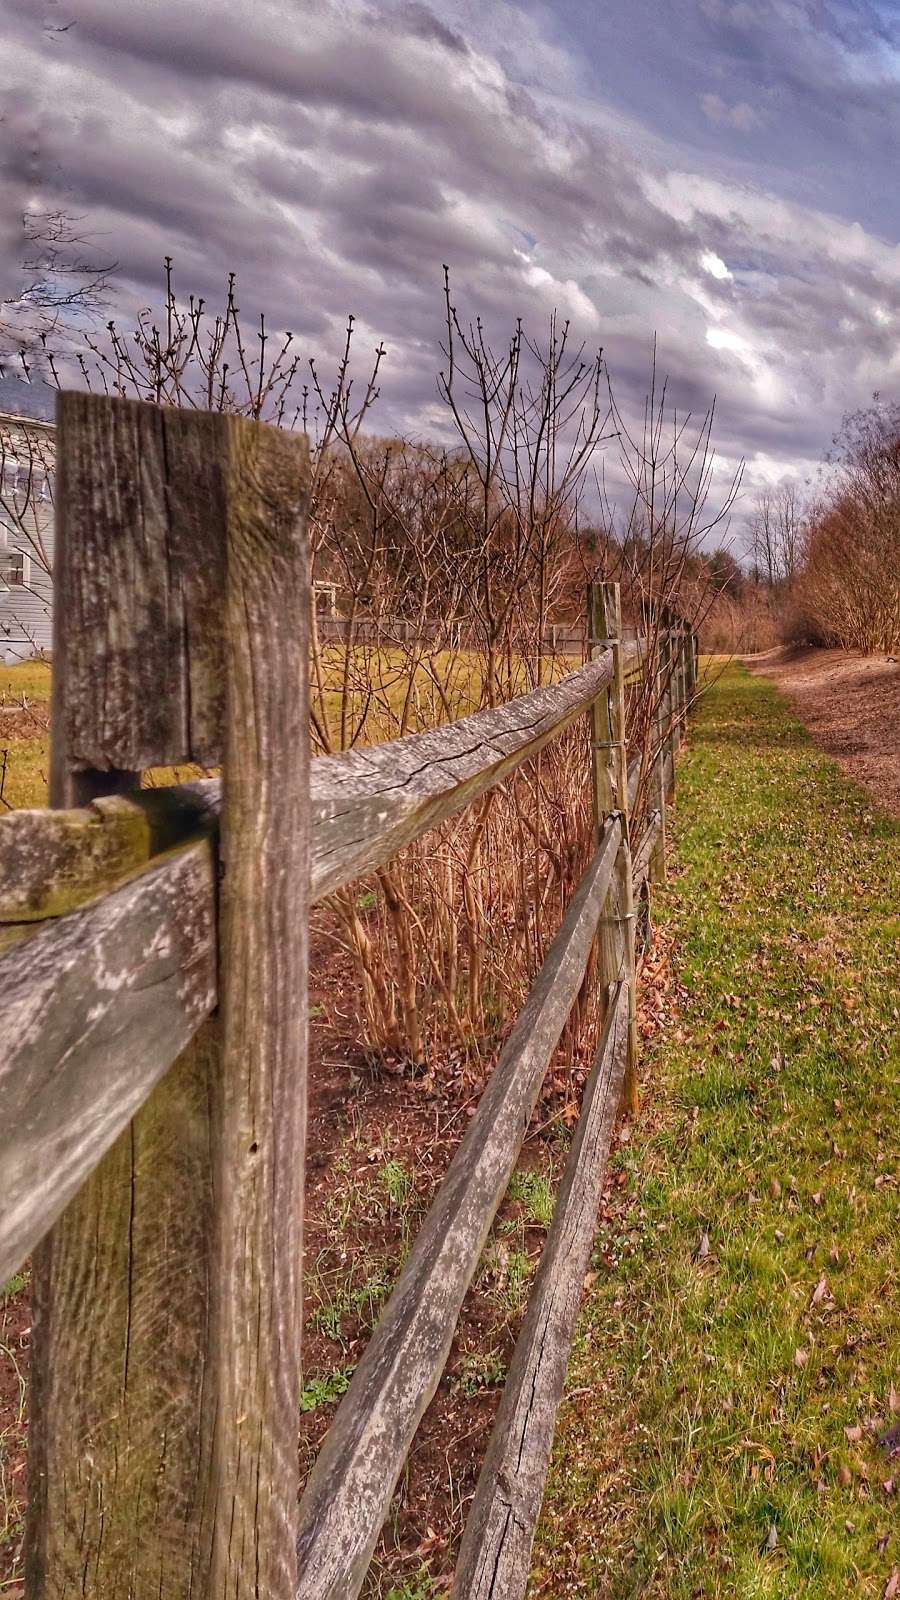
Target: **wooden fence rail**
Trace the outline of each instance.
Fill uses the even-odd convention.
[[[636,1107],[635,902],[664,868],[665,813],[685,711],[696,689],[696,645],[684,629],[670,629],[655,748],[625,761],[625,680],[646,658],[643,639],[624,640],[615,585],[592,588],[586,632],[590,661],[558,683],[451,725],[309,764],[305,660],[309,597],[305,542],[306,443],[244,421],[88,395],[60,396],[60,493],[50,811],[14,813],[0,823],[0,1000],[4,1045],[0,1066],[0,1281],[34,1252],[34,1333],[26,1568],[27,1600],[128,1595],[135,1600],[347,1600],[358,1593],[415,1431],[442,1374],[460,1309],[515,1164],[546,1072],[596,946],[605,1019],[573,1146],[462,1545],[453,1597],[522,1595],[600,1190],[620,1096]],[[308,905],[368,871],[505,779],[584,713],[591,714],[596,848],[325,1439],[296,1513]],[[188,762],[223,766],[223,777],[167,789],[137,789],[144,768]],[[644,832],[632,840],[629,813],[652,768]]]

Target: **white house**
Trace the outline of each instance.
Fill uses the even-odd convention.
[[[10,662],[24,659],[51,648],[53,536],[53,488],[55,461],[55,429],[53,423],[0,413],[0,661]]]

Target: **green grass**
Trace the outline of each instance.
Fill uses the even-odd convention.
[[[4,736],[5,729],[0,725],[0,765],[3,769],[1,815],[9,808],[46,806],[49,763],[49,739],[47,734],[36,729],[34,736]],[[37,711],[42,720],[49,706],[50,690],[50,667],[48,662],[36,660],[12,665],[0,664],[0,706],[15,706],[25,701]]]
[[[542,1173],[529,1170],[518,1170],[512,1174],[506,1198],[520,1203],[526,1219],[534,1225],[548,1229],[552,1221],[555,1200],[553,1187],[547,1176]]]
[[[29,702],[49,703],[51,674],[49,661],[44,660],[34,660],[23,663],[0,664],[0,704],[16,704],[25,699]]]
[[[900,830],[815,747],[773,688],[734,666],[707,695],[679,768],[674,873],[655,913],[672,945],[678,991],[674,1017],[657,1035],[645,1061],[644,1112],[616,1159],[627,1175],[622,1216],[597,1242],[594,1282],[582,1315],[568,1384],[582,1393],[563,1407],[536,1555],[535,1594],[678,1600],[717,1596],[787,1600],[882,1596],[900,1557],[900,1466],[878,1442],[896,1415],[900,1367],[898,940],[900,933]]]

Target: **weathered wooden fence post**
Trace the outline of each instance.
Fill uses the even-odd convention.
[[[242,419],[84,394],[59,398],[59,470],[51,783],[52,805],[65,806],[135,784],[142,769],[191,762],[224,765],[219,912],[219,1005],[47,1236],[35,1257],[34,1370],[29,1448],[30,1503],[26,1549],[27,1600],[292,1600],[296,1590],[295,1529],[305,1074],[309,782],[306,661],[309,605],[305,520],[309,473],[306,441]],[[130,1001],[150,1029],[154,998]]]
[[[592,708],[592,748],[595,826],[597,839],[610,812],[621,813],[623,837],[614,878],[605,904],[600,940],[600,977],[605,993],[610,985],[624,978],[628,986],[628,1042],[623,1097],[631,1114],[638,1110],[637,1089],[638,1042],[636,1012],[635,947],[635,918],[628,819],[628,793],[624,677],[621,643],[621,607],[618,583],[591,583],[588,590],[588,644],[591,657],[611,646],[614,660],[614,676],[611,685],[596,700]]]
[[[689,627],[687,644],[688,652],[688,676],[689,700],[691,703],[696,694],[699,677],[698,646],[698,636],[694,628]]]
[[[673,760],[673,787],[674,785],[674,760],[681,743],[681,692],[682,688],[681,671],[681,657],[679,623],[669,618],[669,673],[670,695],[671,752]]]
[[[664,645],[663,637],[655,627],[651,634],[655,656],[655,667],[653,683],[653,692],[655,703],[652,734],[657,751],[654,763],[653,794],[660,819],[659,829],[650,859],[648,876],[651,884],[665,884],[667,873],[667,825],[666,821],[667,803],[667,733],[665,715],[665,675],[663,655]]]

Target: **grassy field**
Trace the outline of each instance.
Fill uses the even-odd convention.
[[[691,1600],[695,1597],[887,1597],[899,1592],[900,1362],[898,939],[900,932],[900,825],[874,813],[865,795],[821,754],[771,687],[735,666],[707,696],[680,767],[674,874],[657,911],[674,952],[677,1026],[661,1031],[645,1063],[645,1111],[618,1152],[622,1200],[596,1245],[597,1276],[583,1312],[536,1553],[535,1595]]]
[[[401,650],[362,648],[355,654],[346,695],[346,740],[365,745],[394,738],[402,732],[401,719],[405,714],[411,732],[466,715],[480,704],[483,685],[483,663],[475,653],[439,652],[415,671],[412,692],[409,688],[409,659]],[[6,770],[2,774],[2,810],[46,806],[47,800],[49,749],[48,717],[50,693],[50,663],[35,661],[0,667],[0,707],[27,704],[33,708],[33,715],[23,713],[6,737],[0,725],[0,765],[7,748]],[[321,724],[323,705],[329,717],[333,748],[340,748],[342,692],[339,687],[343,660],[339,647],[330,646],[325,658],[325,689],[321,698],[314,696],[314,708]],[[548,681],[557,679],[581,665],[580,659],[561,655],[546,659],[544,669]],[[163,783],[203,776],[199,767],[152,771],[144,781]],[[510,692],[526,692],[533,685],[523,662],[520,675],[514,672]],[[357,722],[365,716],[363,729],[357,738]]]
[[[49,721],[50,671],[49,663],[37,660],[13,665],[0,664],[0,707],[29,706],[32,710],[24,710],[13,718],[0,717],[0,776],[2,799],[0,816],[9,808],[44,806],[47,801],[49,738],[47,727]]]

